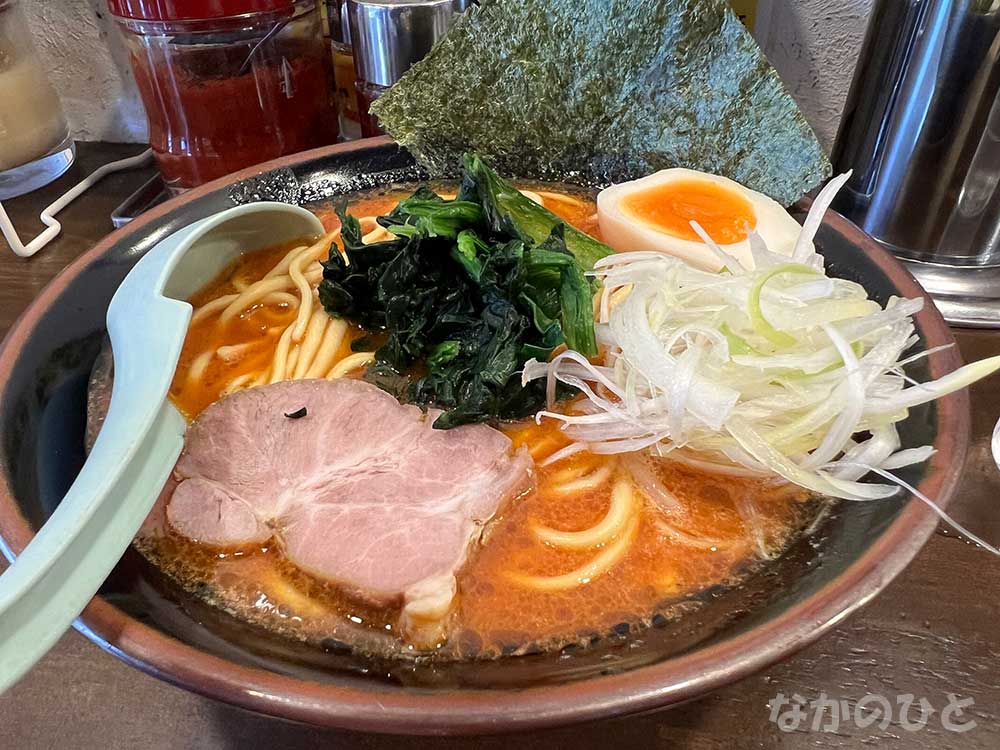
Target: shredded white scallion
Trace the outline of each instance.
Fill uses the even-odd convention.
[[[952,393],[1000,369],[1000,356],[969,364],[934,381],[915,384],[902,368],[931,352],[904,356],[917,340],[912,317],[922,309],[923,299],[890,299],[884,308],[870,299],[861,284],[825,275],[823,258],[810,248],[826,209],[843,179],[834,179],[813,203],[792,258],[771,252],[758,234],[749,232],[755,268],[749,269],[722,253],[699,226],[692,225],[705,242],[719,253],[726,266],[720,273],[707,273],[670,256],[651,252],[619,253],[598,261],[593,275],[604,282],[596,334],[605,354],[603,364],[594,364],[575,352],[564,352],[548,362],[529,361],[523,370],[523,382],[546,377],[550,398],[558,381],[574,387],[585,396],[572,412],[542,411],[537,417],[559,419],[575,448],[605,454],[651,451],[656,455],[748,476],[775,475],[824,495],[853,500],[870,500],[890,496],[904,485],[887,471],[929,459],[934,450],[930,446],[902,449],[894,425],[907,417],[908,409]],[[870,472],[894,480],[892,485],[858,481]]]

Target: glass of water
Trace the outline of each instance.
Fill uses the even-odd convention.
[[[75,150],[58,96],[47,76],[30,36],[26,20],[17,0],[0,0],[0,103],[0,187],[0,201],[32,191],[54,180],[68,169],[75,157]]]

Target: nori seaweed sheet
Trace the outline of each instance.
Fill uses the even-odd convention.
[[[725,175],[788,206],[830,174],[830,165],[811,129],[770,64],[724,0],[489,0],[467,12],[438,44],[371,108],[385,129],[436,178],[456,175],[463,151],[475,151],[500,172],[521,177],[601,185],[639,177],[659,169],[680,166]]]

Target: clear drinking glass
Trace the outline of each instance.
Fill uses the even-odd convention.
[[[26,20],[17,0],[0,0],[0,201],[29,192],[51,182],[67,170],[75,158],[75,150],[58,96],[47,76],[32,42]]]

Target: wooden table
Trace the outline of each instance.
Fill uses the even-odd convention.
[[[812,647],[772,669],[676,710],[521,736],[462,739],[403,738],[318,730],[257,716],[185,692],[131,669],[72,632],[19,684],[0,699],[0,749],[39,750],[238,748],[507,748],[630,748],[838,748],[879,743],[880,747],[985,750],[1000,748],[1000,560],[940,530],[906,571],[881,596]],[[62,213],[63,232],[58,240],[29,262],[15,257],[0,239],[0,331],[6,331],[35,294],[63,267],[112,229],[108,214],[152,173],[147,169],[109,177]],[[1000,476],[989,453],[990,434],[1000,411],[1000,376],[972,388],[974,440],[964,482],[951,508],[959,521],[1000,545]],[[851,709],[868,694],[884,696],[893,702],[893,722],[886,728],[842,717],[838,729],[812,729],[818,710],[808,705],[798,728],[784,733],[772,720],[768,703],[778,695],[846,702]],[[136,153],[139,147],[81,143],[77,165],[54,185],[6,204],[12,219],[26,239],[41,229],[38,211],[101,163]],[[1000,353],[1000,333],[956,330],[966,360]],[[936,710],[924,728],[913,731],[901,724],[897,695],[926,698]],[[951,693],[975,703],[949,718],[954,725],[974,721],[976,727],[961,733],[943,730],[941,712]],[[914,703],[909,716],[916,721],[921,711]]]

